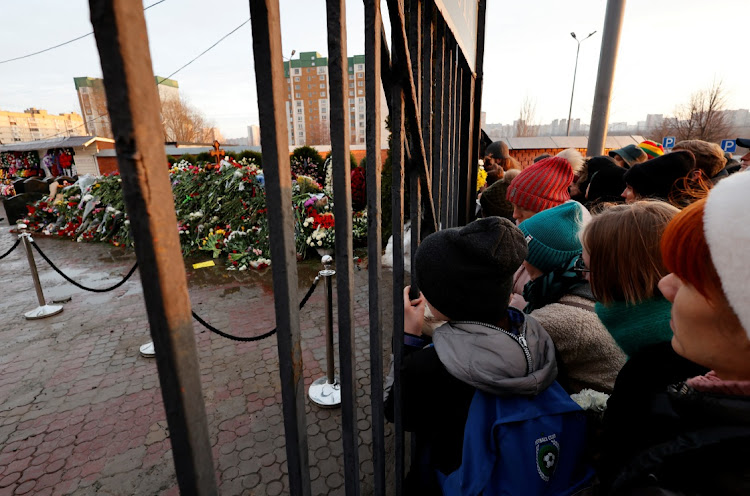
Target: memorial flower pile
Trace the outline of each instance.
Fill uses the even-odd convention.
[[[208,168],[182,161],[173,165],[169,171],[177,220],[177,230],[184,256],[208,254],[213,258],[226,257],[228,269],[244,270],[251,268],[260,269],[271,265],[264,173],[252,160],[244,159],[238,162],[228,157],[219,167]],[[74,185],[60,188],[52,198],[46,198],[29,207],[25,221],[31,230],[45,234],[70,238],[80,242],[108,242],[116,246],[133,247],[133,240],[121,190],[121,177],[117,173],[98,177],[84,176]],[[293,180],[292,199],[295,216],[295,243],[299,259],[314,255],[317,248],[332,248],[335,242],[333,200],[314,177],[297,174]],[[366,212],[354,212],[353,221],[356,243],[366,239],[367,225]]]

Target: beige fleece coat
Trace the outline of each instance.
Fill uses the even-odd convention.
[[[626,356],[616,343],[593,310],[594,303],[582,297],[566,295],[557,302],[536,310],[531,313],[550,335],[554,343],[560,360],[558,364],[559,371],[558,380],[568,393],[573,394],[585,388],[589,388],[606,393],[611,393],[618,373],[626,361]]]

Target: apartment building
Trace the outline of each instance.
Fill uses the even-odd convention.
[[[328,59],[315,52],[301,52],[298,59],[283,61],[288,91],[286,101],[287,128],[289,143],[293,146],[330,144],[330,109]],[[364,55],[357,55],[348,58],[348,107],[351,144],[364,144],[366,123],[365,84],[365,64]],[[385,128],[385,118],[388,114],[385,96],[381,87],[381,106],[383,143],[387,143],[387,136]]]
[[[31,107],[21,112],[16,112],[0,110],[0,144],[9,144],[37,140],[54,137],[67,137],[85,134],[83,118],[78,114],[73,112],[56,115],[49,114],[46,110]]]

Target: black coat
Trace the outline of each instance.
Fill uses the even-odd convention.
[[[605,414],[601,448],[602,456],[599,472],[605,494],[622,495],[693,495],[750,494],[750,465],[742,458],[742,449],[750,444],[750,398],[703,394],[683,385],[667,386],[704,373],[708,370],[683,358],[673,351],[669,342],[646,348],[632,357],[619,374]]]

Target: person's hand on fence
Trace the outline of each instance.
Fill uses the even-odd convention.
[[[418,336],[422,336],[422,327],[424,322],[425,304],[426,300],[420,291],[418,299],[410,300],[409,296],[410,286],[407,286],[404,290],[404,332],[410,334]]]

